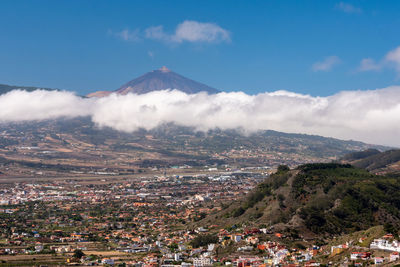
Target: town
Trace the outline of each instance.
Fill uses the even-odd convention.
[[[251,226],[245,224],[237,224],[227,227],[203,221],[207,214],[221,210],[223,206],[245,195],[261,181],[268,179],[269,172],[257,170],[239,170],[228,172],[216,172],[211,168],[209,174],[176,175],[160,172],[160,175],[125,178],[100,178],[93,180],[71,178],[54,180],[28,180],[0,184],[0,266],[22,265],[27,266],[50,265],[74,265],[81,266],[104,265],[127,266],[209,266],[217,265],[250,266],[322,266],[340,262],[362,266],[366,262],[382,263],[398,261],[400,249],[399,243],[393,235],[384,235],[379,239],[372,240],[365,246],[365,237],[361,237],[357,240],[348,240],[342,244],[320,244],[312,240],[304,240],[299,233],[281,233],[269,225]]]

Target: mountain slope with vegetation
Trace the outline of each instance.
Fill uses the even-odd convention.
[[[370,149],[365,151],[352,153],[344,157],[343,160],[357,167],[362,168],[375,173],[381,173],[400,172],[400,150],[398,149],[389,150],[384,152],[380,152],[374,149]]]
[[[347,164],[327,163],[302,165],[292,171],[282,165],[276,173],[260,184],[240,201],[232,203],[219,212],[203,220],[202,224],[213,223],[223,227],[227,227],[237,224],[244,224],[255,226],[271,226],[278,231],[295,231],[311,238],[317,236],[330,237],[353,232],[369,228],[373,226],[385,224],[400,227],[400,177],[390,177],[374,175],[365,170],[357,168]]]
[[[352,151],[359,151],[371,148],[383,150],[388,148],[354,141],[345,141],[337,139],[310,135],[281,133],[273,131],[261,131],[246,135],[239,130],[221,130],[217,129],[204,132],[200,132],[188,127],[183,127],[172,124],[165,124],[148,131],[142,129],[132,133],[119,132],[110,128],[98,128],[88,116],[80,118],[16,123],[0,123],[0,156],[8,160],[7,166],[10,167],[14,162],[33,171],[43,171],[43,166],[65,174],[74,171],[89,171],[89,169],[106,169],[120,173],[125,173],[126,167],[131,171],[136,171],[141,168],[162,168],[181,165],[196,167],[215,164],[221,166],[228,164],[235,168],[267,166],[276,166],[283,164],[294,166],[301,164],[313,162],[329,162],[337,159]],[[97,151],[102,151],[100,158]],[[23,149],[29,147],[34,149]]]
[[[376,155],[381,153],[382,152],[376,149],[366,149],[368,150],[354,152],[348,154],[343,157],[343,160],[352,161],[354,161],[364,159],[371,156]]]

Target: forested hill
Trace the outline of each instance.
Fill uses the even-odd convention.
[[[395,172],[400,173],[400,150],[398,149],[389,150],[384,152],[381,152],[375,149],[370,149],[365,151],[352,153],[347,155],[343,158],[344,162],[349,163],[357,167],[362,168],[374,173],[391,173]]]
[[[291,170],[283,166],[274,174],[264,182],[260,184],[241,200],[232,203],[216,214],[211,215],[200,222],[203,224],[212,223],[222,227],[226,227],[244,223],[259,227],[264,226],[274,226],[274,229],[281,231],[290,231],[295,230],[311,237],[320,236],[330,237],[365,229],[375,225],[390,224],[396,227],[400,226],[400,177],[388,177],[374,175],[365,170],[357,168],[347,164],[328,163],[324,164],[307,164]]]

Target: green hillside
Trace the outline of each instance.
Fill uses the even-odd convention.
[[[256,226],[273,225],[278,229],[294,229],[311,235],[332,236],[343,234],[370,228],[372,226],[385,224],[400,227],[400,177],[387,177],[374,175],[364,170],[348,165],[334,163],[320,164],[305,164],[292,171],[282,167],[266,181],[260,184],[243,199],[228,206],[217,214],[205,219],[203,223],[209,221],[225,226],[244,223]]]
[[[368,150],[356,152],[350,153],[344,156],[343,159],[345,160],[352,161],[364,159],[368,157],[376,155],[381,153],[379,150],[375,149],[366,149]]]
[[[387,167],[389,165],[396,163],[400,161],[400,150],[390,150],[388,151],[387,151],[376,154],[371,155],[353,163],[353,165],[357,166],[357,167],[366,169],[372,171]]]

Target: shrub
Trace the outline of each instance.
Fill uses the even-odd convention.
[[[209,244],[216,243],[218,242],[218,237],[210,234],[206,234],[208,235],[199,235],[193,239],[190,243],[194,248],[199,248],[197,247],[205,246]]]

